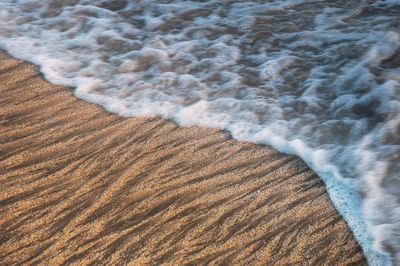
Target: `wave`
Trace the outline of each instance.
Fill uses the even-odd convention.
[[[332,200],[353,231],[371,265],[400,263],[400,177],[400,68],[399,1],[279,1],[179,1],[95,1],[79,0],[11,1],[7,0],[0,3],[0,46],[14,56],[38,64],[46,79],[54,83],[75,87],[75,96],[103,106],[108,111],[125,116],[161,116],[175,121],[181,125],[197,125],[228,130],[233,138],[269,145],[283,152],[300,156],[323,178]]]

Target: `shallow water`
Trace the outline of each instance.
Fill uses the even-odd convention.
[[[173,120],[182,125],[196,125],[226,129],[237,139],[270,145],[278,150],[299,155],[323,178],[333,201],[352,229],[371,264],[387,264],[386,255],[390,256],[393,263],[400,263],[400,88],[400,0],[378,1],[192,1],[96,1],[74,0],[14,1],[6,0],[0,2],[0,47],[17,57],[39,64],[46,78],[52,82],[75,87],[75,93],[78,97],[104,106],[107,110],[126,116],[159,115]]]

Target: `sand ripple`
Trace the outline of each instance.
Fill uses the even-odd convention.
[[[299,158],[281,154],[259,145],[234,141],[220,131],[195,127],[179,127],[170,122],[154,118],[144,119],[124,118],[106,113],[97,106],[72,97],[71,91],[63,87],[51,85],[42,79],[34,66],[0,53],[0,265],[114,264],[151,265],[202,264],[270,264],[332,265],[365,264],[362,253],[344,221],[333,208],[322,182]]]

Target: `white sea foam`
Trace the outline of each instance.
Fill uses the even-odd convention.
[[[85,0],[2,0],[0,4],[0,47],[17,57],[36,63],[49,81],[74,87],[76,96],[101,105],[108,110],[126,116],[157,115],[174,120],[181,125],[197,125],[229,130],[234,138],[269,145],[281,151],[300,156],[323,178],[332,200],[353,231],[371,265],[400,264],[400,35],[400,0],[372,1],[347,0],[313,1],[298,0],[244,1],[192,1],[172,0],[168,1],[136,0],[97,1]]]

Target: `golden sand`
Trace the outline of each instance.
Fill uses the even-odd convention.
[[[265,146],[235,141],[220,131],[195,127],[179,127],[174,123],[157,118],[126,118],[107,113],[97,106],[75,98],[70,89],[50,84],[41,78],[35,66],[12,58],[4,53],[0,54],[0,265],[55,265],[64,264],[87,265],[119,264],[140,265],[215,264],[238,265],[331,265],[366,264],[363,255],[351,232],[330,201],[323,183],[299,158],[279,153]]]

